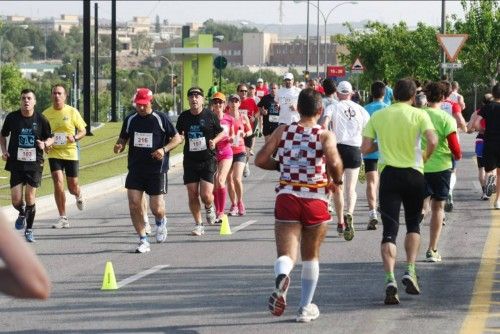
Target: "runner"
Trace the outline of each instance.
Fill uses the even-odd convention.
[[[300,114],[299,122],[281,126],[275,131],[257,154],[255,162],[258,167],[268,170],[280,170],[280,175],[275,206],[275,233],[277,256],[274,267],[276,288],[269,299],[269,309],[274,316],[282,315],[286,306],[286,296],[290,283],[290,274],[298,257],[298,248],[300,247],[302,262],[301,286],[302,292],[296,322],[307,322],[317,319],[320,313],[318,307],[312,302],[319,276],[319,250],[328,228],[327,222],[331,221],[327,203],[326,190],[330,186],[334,191],[337,184],[341,184],[342,162],[336,148],[335,135],[329,131],[321,129],[317,122],[323,111],[321,95],[312,89],[305,89],[299,95],[297,107]],[[329,173],[336,184],[328,184],[326,176]],[[274,160],[271,155],[278,149],[278,161]]]
[[[259,109],[253,97],[248,97],[248,87],[244,84],[239,84],[237,87],[237,93],[240,99],[239,112],[244,115],[248,117],[252,130],[252,135],[245,137],[244,141],[246,149],[247,154],[243,174],[244,178],[250,176],[249,161],[250,156],[253,156],[254,154],[253,148],[255,144],[256,130],[261,128],[260,117]]]
[[[297,102],[298,96],[301,90],[293,85],[294,81],[294,77],[292,73],[286,73],[283,78],[283,87],[279,88],[276,94],[278,103],[280,107],[279,119],[279,123],[288,125],[294,122],[296,122],[300,119],[299,115],[297,111]]]
[[[64,190],[64,172],[66,175],[66,181],[69,192],[75,196],[77,208],[83,211],[84,203],[80,187],[78,182],[79,162],[79,155],[77,142],[86,135],[86,124],[77,109],[65,104],[67,95],[65,87],[61,84],[57,84],[52,87],[51,94],[52,106],[42,112],[49,122],[53,133],[54,141],[52,145],[48,146],[48,155],[50,168],[54,186],[54,195],[57,208],[60,216],[57,222],[51,228],[69,228],[70,225],[66,215],[66,198]]]
[[[268,88],[265,84],[264,86],[264,82],[262,78],[258,78],[257,80],[256,89],[256,96],[262,99],[264,96],[269,94]]]
[[[216,115],[209,110],[203,107],[204,97],[204,93],[202,88],[195,86],[188,89],[188,96],[190,109],[183,111],[179,116],[176,126],[177,130],[184,140],[184,147],[183,151],[184,155],[183,162],[184,174],[183,179],[188,193],[189,207],[195,222],[195,227],[190,233],[195,236],[202,236],[205,232],[201,212],[200,198],[204,205],[206,213],[206,220],[209,225],[213,225],[216,220],[213,192],[214,175],[216,171],[216,163],[215,148],[218,142],[224,138],[225,134]]]
[[[114,147],[114,153],[122,153],[129,142],[128,159],[128,172],[125,184],[128,198],[130,216],[135,230],[139,237],[139,244],[135,251],[139,253],[145,253],[150,251],[150,245],[147,235],[144,215],[148,212],[144,209],[145,193],[149,196],[150,209],[155,217],[156,227],[156,239],[159,244],[167,239],[167,220],[165,212],[164,196],[167,192],[167,173],[169,165],[169,152],[181,143],[181,139],[165,113],[156,112],[152,110],[153,93],[147,88],[138,88],[134,98],[136,112],[127,116],[124,120],[119,137]]]
[[[420,109],[410,106],[415,98],[416,88],[415,83],[410,79],[401,79],[396,84],[394,90],[395,103],[374,113],[363,132],[363,143],[360,151],[364,154],[379,150],[381,158],[379,162],[381,172],[380,177],[379,199],[381,216],[383,224],[383,235],[381,247],[381,252],[385,273],[386,293],[385,304],[399,304],[399,300],[394,273],[396,261],[396,239],[399,227],[400,206],[402,202],[404,207],[407,233],[405,239],[405,244],[407,268],[402,280],[408,294],[419,294],[420,290],[415,267],[415,263],[420,243],[420,224],[425,188],[425,180],[423,174],[423,163],[430,157],[436,146],[437,140],[432,123],[428,115]],[[417,140],[423,136],[427,139],[427,146],[425,151],[421,150]]]
[[[426,183],[426,202],[430,201],[431,212],[430,233],[429,245],[426,254],[426,262],[441,262],[441,256],[438,251],[438,244],[444,217],[444,204],[449,192],[452,162],[452,157],[456,161],[461,159],[461,150],[457,135],[457,126],[454,118],[441,110],[441,104],[444,99],[446,88],[442,83],[436,82],[432,82],[425,87],[425,93],[429,106],[424,109],[429,116],[435,128],[438,139],[438,143],[436,148],[433,153],[424,165],[424,175]],[[422,143],[422,147],[427,147],[425,137]]]
[[[19,110],[7,114],[1,131],[0,142],[2,153],[2,159],[6,161],[5,169],[11,173],[10,180],[12,206],[20,213],[15,223],[15,229],[20,230],[25,227],[24,235],[27,242],[35,242],[33,231],[33,225],[36,212],[36,191],[41,184],[44,161],[43,154],[46,147],[52,145],[53,141],[50,125],[45,116],[35,112],[36,98],[34,91],[30,89],[22,89],[20,101],[21,106]],[[10,136],[8,150],[6,145],[8,136]]]
[[[216,147],[217,171],[215,175],[214,198],[217,219],[217,223],[221,223],[224,212],[226,200],[226,185],[228,174],[232,165],[233,153],[231,146],[234,135],[234,118],[229,114],[224,112],[226,104],[226,98],[224,94],[218,92],[213,95],[211,103],[214,114],[219,118],[221,126],[225,134],[224,138],[217,143]]]
[[[279,105],[276,101],[276,93],[278,89],[278,85],[275,83],[270,83],[270,93],[262,97],[262,98],[258,105],[260,112],[262,116],[263,124],[263,128],[262,128],[265,141],[267,141],[274,130],[278,127],[279,115]]]

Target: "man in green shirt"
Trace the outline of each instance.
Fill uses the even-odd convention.
[[[379,164],[381,173],[380,177],[379,200],[383,226],[383,235],[381,247],[382,258],[386,275],[386,304],[398,304],[399,300],[394,273],[396,258],[396,239],[399,227],[399,218],[401,202],[404,208],[407,232],[405,239],[407,269],[401,280],[406,287],[406,292],[410,294],[419,294],[420,290],[415,269],[415,263],[420,243],[420,230],[419,226],[425,191],[425,182],[423,174],[424,162],[430,157],[436,146],[437,140],[432,122],[424,110],[412,107],[416,92],[416,85],[412,79],[400,79],[394,87],[394,95],[395,103],[373,114],[363,132],[363,142],[361,148],[362,153],[366,154],[378,150],[380,154]],[[424,152],[421,148],[422,136],[427,140],[427,146]]]

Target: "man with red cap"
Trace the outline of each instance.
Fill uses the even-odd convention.
[[[125,184],[127,191],[131,220],[140,239],[139,245],[136,249],[136,253],[145,253],[150,251],[150,245],[143,220],[144,214],[142,205],[144,192],[150,196],[149,202],[151,211],[155,217],[156,225],[156,239],[159,244],[167,239],[167,219],[165,213],[164,195],[167,191],[167,173],[169,165],[169,152],[181,143],[181,138],[165,113],[153,111],[151,103],[153,99],[153,93],[147,88],[138,88],[134,100],[136,112],[127,116],[124,120],[119,137],[114,147],[114,153],[122,153],[129,142],[128,159],[128,173]]]

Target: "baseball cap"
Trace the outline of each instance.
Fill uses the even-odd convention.
[[[143,105],[147,104],[151,102],[153,98],[153,95],[152,91],[147,88],[138,88],[134,97],[134,103]]]
[[[224,94],[220,92],[216,92],[212,97],[212,100],[217,99],[219,99],[223,101],[226,101],[226,98]]]
[[[288,72],[286,74],[285,72],[283,79],[285,80],[289,79],[287,80],[293,80],[294,78],[293,74]]]
[[[256,89],[256,86],[253,84],[252,83],[249,87],[249,88]]]
[[[236,99],[238,99],[238,101],[241,101],[240,96],[237,94],[232,94],[229,98],[229,100]]]
[[[257,83],[263,83],[263,79],[262,78],[258,78],[257,81]]]
[[[204,95],[204,92],[202,88],[195,86],[188,89],[187,94],[189,97],[191,93],[196,92],[202,96]]]
[[[353,92],[352,85],[347,81],[342,81],[338,84],[337,89],[337,91],[342,94],[348,94]]]

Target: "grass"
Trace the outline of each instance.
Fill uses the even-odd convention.
[[[127,152],[118,155],[113,152],[113,148],[119,134],[122,124],[120,123],[106,123],[99,128],[92,131],[93,135],[84,137],[80,142],[80,168],[79,179],[80,185],[84,185],[115,176],[123,174],[127,172]],[[10,187],[9,185],[10,173],[5,170],[5,161],[0,161],[0,206],[7,206],[11,205],[10,196]],[[47,158],[45,161],[42,184],[37,191],[37,196],[41,196],[48,195],[53,193],[53,187]],[[171,156],[182,152],[182,145],[180,145],[171,152]]]

